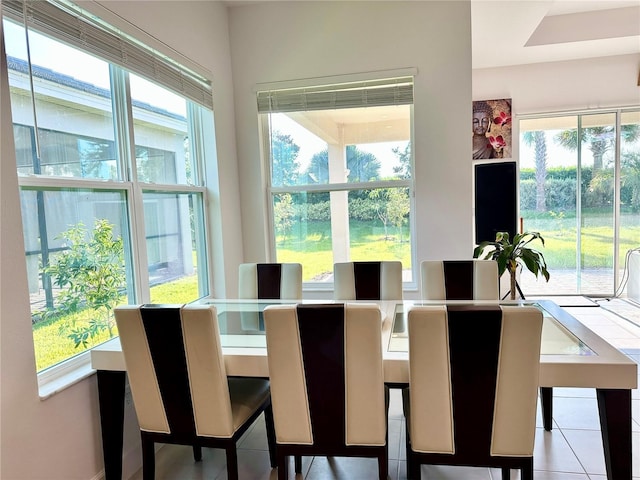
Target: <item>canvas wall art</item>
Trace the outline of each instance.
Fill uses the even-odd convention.
[[[491,100],[473,101],[473,108],[472,130],[473,138],[473,160],[490,159],[497,159],[499,158],[508,159],[512,157],[512,129],[511,106],[511,99],[499,99],[497,100]]]

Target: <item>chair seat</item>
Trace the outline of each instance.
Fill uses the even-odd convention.
[[[265,379],[255,378],[229,378],[228,381],[232,412],[233,425],[234,431],[241,427],[247,420],[258,408],[262,404],[269,398],[269,381]]]

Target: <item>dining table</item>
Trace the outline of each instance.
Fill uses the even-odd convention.
[[[595,388],[602,435],[604,458],[608,480],[632,480],[632,431],[631,390],[637,388],[638,377],[637,364],[590,329],[572,314],[550,299],[509,301],[375,301],[381,311],[381,322],[384,378],[387,386],[401,388],[409,386],[408,337],[407,314],[413,306],[455,304],[494,305],[498,304],[519,305],[532,305],[540,309],[543,315],[539,378],[545,429],[551,429],[552,391],[553,387]],[[221,342],[227,376],[269,378],[263,309],[274,304],[313,303],[353,303],[324,300],[259,300],[206,298],[198,299],[195,303],[216,306]],[[106,480],[120,480],[122,476],[123,435],[126,383],[126,367],[118,336],[91,350],[91,366],[96,371],[102,442]]]

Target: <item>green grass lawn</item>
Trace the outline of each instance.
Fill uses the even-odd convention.
[[[575,216],[568,215],[557,218],[533,218],[524,216],[525,231],[538,231],[546,241],[543,248],[539,242],[532,243],[544,254],[549,268],[564,269],[576,268],[577,225]],[[613,222],[609,213],[584,215],[582,220],[580,244],[581,248],[580,262],[583,268],[613,268]],[[628,214],[622,216],[621,222],[620,247],[622,254],[621,261],[624,261],[624,253],[628,250],[640,246],[640,216]]]
[[[83,352],[87,349],[102,343],[110,338],[108,331],[103,331],[99,335],[88,341],[87,348],[80,346],[76,348],[73,340],[68,337],[72,329],[86,327],[95,314],[92,310],[84,310],[72,314],[39,322],[33,325],[33,331],[36,365],[38,372],[61,361]]]
[[[96,313],[91,309],[86,309],[72,314],[39,322],[33,325],[33,332],[37,372],[85,351],[107,340],[113,336],[117,335],[117,329],[114,324],[111,336],[106,329],[93,338],[89,339],[86,348],[81,345],[75,348],[75,342],[68,336],[73,329],[82,329],[87,327],[91,319],[95,318]],[[151,287],[151,303],[166,303],[181,304],[190,302],[199,298],[197,276],[192,275],[173,281]],[[123,296],[121,304],[125,304],[126,300]]]
[[[305,224],[285,238],[278,236],[276,246],[277,262],[294,262],[303,264],[303,281],[321,281],[333,272],[333,260],[331,237],[331,227],[329,222],[314,222]],[[389,227],[386,235],[383,227],[367,222],[351,221],[350,226],[350,255],[352,261],[383,260],[397,260],[402,262],[404,268],[411,268],[410,232],[408,227],[404,227],[402,233],[402,241],[400,241],[398,230],[394,227]]]

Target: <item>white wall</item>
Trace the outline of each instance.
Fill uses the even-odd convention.
[[[434,258],[469,258],[472,252],[471,181],[471,65],[470,6],[468,2],[430,2],[266,2],[231,8],[229,16],[235,97],[238,158],[240,168],[244,249],[246,261],[264,261],[267,257],[268,245],[265,230],[265,203],[258,136],[257,111],[254,87],[261,83],[397,69],[412,67],[419,71],[415,79],[414,138],[416,193],[415,199],[417,254],[419,260]]]
[[[95,478],[103,467],[95,376],[90,377],[45,400],[39,399],[35,365],[18,193],[6,67],[2,64],[0,92],[0,225],[0,363],[0,416],[2,423],[0,442],[2,454],[0,477],[8,480],[35,479],[62,480]],[[213,235],[219,255],[224,247],[224,261],[235,269],[243,256],[240,237],[238,179],[235,155],[235,135],[233,97],[226,7],[220,2],[117,2],[101,2],[115,13],[162,41],[167,49],[174,49],[213,72],[218,168],[211,176],[225,179],[220,186],[221,198],[213,198],[212,208],[223,204],[223,213],[213,221],[225,225],[224,231],[218,226]],[[139,435],[135,428],[135,415],[128,408],[125,441],[125,479],[140,467]],[[101,5],[85,2],[83,6],[100,12]],[[215,283],[221,283],[223,273],[221,269]],[[129,26],[133,34],[140,33]]]
[[[520,114],[542,113],[612,107],[633,106],[640,106],[640,88],[637,83],[640,69],[640,54],[634,54],[569,61],[555,62],[486,69],[473,70],[473,100],[501,98],[513,98],[512,112],[516,117]]]

